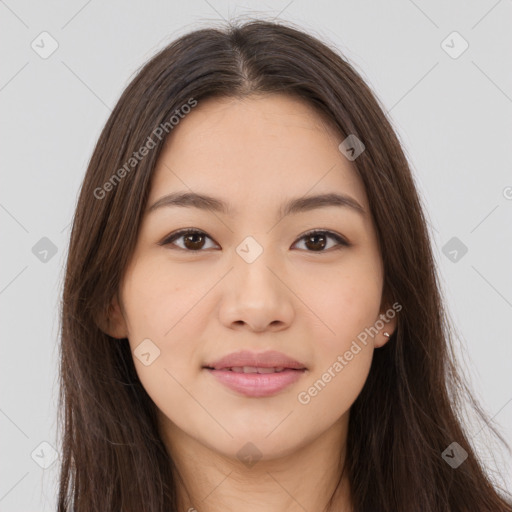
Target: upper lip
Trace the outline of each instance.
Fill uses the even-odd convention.
[[[257,353],[244,350],[235,353],[231,353],[213,362],[204,365],[205,368],[210,368],[218,370],[223,368],[242,367],[246,366],[264,368],[287,368],[303,370],[307,368],[304,364],[278,351],[268,351]]]

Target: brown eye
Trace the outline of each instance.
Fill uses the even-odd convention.
[[[170,236],[160,243],[160,245],[167,245],[171,244],[176,245],[181,249],[188,251],[193,252],[201,251],[205,246],[205,240],[207,239],[211,240],[212,239],[203,232],[199,230],[191,229],[184,229],[170,235]],[[183,239],[182,246],[175,243],[175,240]]]
[[[300,238],[299,241],[305,240],[305,245],[309,252],[328,252],[324,249],[327,247],[329,239],[333,240],[338,244],[334,246],[334,248],[339,248],[342,246],[349,246],[350,244],[340,236],[337,234],[329,231],[323,230],[316,230],[307,233]],[[333,248],[333,246],[327,248],[329,249]]]
[[[322,250],[326,248],[327,242],[327,237],[323,234],[313,234],[307,236],[305,240],[306,247],[315,251],[318,250]]]
[[[183,236],[184,244],[187,249],[196,250],[200,249],[203,247],[204,243],[204,235],[196,233],[191,233]]]

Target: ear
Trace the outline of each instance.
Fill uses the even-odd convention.
[[[117,293],[113,298],[106,312],[102,313],[97,320],[97,325],[103,332],[116,339],[123,339],[128,337],[128,331],[126,321],[122,310],[119,304]]]
[[[397,320],[398,312],[402,309],[401,305],[396,302],[391,306],[386,306],[381,309],[379,317],[376,321],[380,326],[383,322],[384,325],[374,339],[374,347],[379,348],[385,345],[389,341],[396,330],[397,326]],[[387,336],[383,333],[390,334]]]

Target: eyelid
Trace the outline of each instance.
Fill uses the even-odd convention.
[[[345,238],[341,235],[328,229],[314,228],[299,235],[293,245],[294,245],[306,237],[316,234],[323,234],[335,240],[338,244],[336,247],[321,251],[307,251],[305,252],[318,253],[324,253],[332,251],[334,249],[338,249],[342,247],[350,247],[352,244]],[[213,241],[215,241],[205,231],[195,228],[184,228],[176,231],[164,238],[165,239],[157,244],[163,246],[170,245],[175,240],[186,234],[200,234]],[[180,247],[175,247],[176,249],[192,253],[198,253],[205,251],[201,249],[196,251],[184,249]]]

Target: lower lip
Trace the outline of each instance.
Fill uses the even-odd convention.
[[[219,370],[207,369],[217,380],[231,389],[243,395],[251,397],[264,397],[273,395],[283,390],[300,379],[305,370],[296,370],[288,369],[281,372],[263,374],[255,373],[240,373],[227,370]]]

